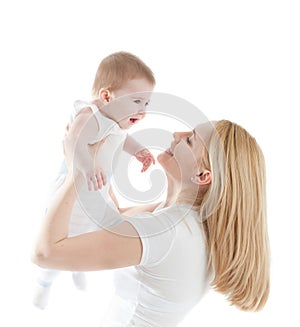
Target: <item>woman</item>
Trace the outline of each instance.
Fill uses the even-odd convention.
[[[148,213],[139,213],[140,208],[128,209],[127,214],[136,216],[124,220],[109,231],[102,230],[74,237],[68,237],[68,224],[71,211],[77,195],[77,190],[83,183],[83,177],[76,172],[69,175],[52,207],[48,210],[46,220],[37,242],[36,251],[33,261],[40,266],[54,269],[82,271],[122,268],[116,271],[116,295],[104,326],[177,326],[187,313],[202,297],[210,284],[218,291],[226,295],[229,301],[240,309],[256,311],[262,309],[267,300],[269,289],[269,247],[266,220],[265,172],[263,155],[255,140],[241,127],[228,121],[200,124],[192,132],[174,133],[174,139],[169,149],[159,155],[158,160],[166,173],[168,181],[167,200],[157,208],[147,208]],[[66,160],[71,160],[66,147]],[[112,211],[111,216],[119,215]]]

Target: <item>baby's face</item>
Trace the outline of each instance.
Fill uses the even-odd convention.
[[[153,85],[144,79],[134,79],[127,82],[119,89],[111,93],[113,100],[110,104],[114,117],[117,122],[122,129],[128,129],[137,123],[144,118],[146,113],[146,109],[149,103],[151,94],[153,90]]]

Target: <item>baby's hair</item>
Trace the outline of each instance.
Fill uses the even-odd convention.
[[[112,54],[104,58],[99,65],[96,74],[94,82],[92,89],[92,93],[93,97],[98,97],[101,88],[108,89],[113,91],[121,87],[127,81],[137,78],[144,78],[154,86],[155,84],[155,80],[154,75],[150,68],[140,59],[136,56],[130,53],[121,51]]]

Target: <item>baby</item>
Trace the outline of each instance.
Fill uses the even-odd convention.
[[[127,130],[145,117],[147,105],[155,84],[155,80],[152,71],[137,57],[127,52],[119,52],[108,56],[102,60],[97,70],[92,91],[93,97],[92,102],[76,101],[72,112],[70,121],[67,127],[66,143],[73,153],[73,167],[81,171],[86,180],[86,191],[73,208],[69,229],[70,236],[93,231],[103,227],[108,227],[118,222],[106,220],[105,212],[106,204],[114,205],[110,195],[110,186],[113,169],[113,165],[116,161],[120,148],[132,155],[142,163],[142,172],[146,171],[155,160],[149,150],[145,148],[127,134]],[[47,306],[52,283],[59,271],[41,269],[34,297],[34,304],[42,310]],[[65,179],[67,171],[64,162],[56,180],[49,201],[53,198]],[[84,289],[86,284],[84,272],[72,272],[73,280],[78,289]],[[93,205],[97,201],[97,211],[93,216],[97,216],[97,223],[88,217],[87,211],[93,212]],[[98,145],[97,155],[92,159],[89,150],[89,146]],[[99,212],[99,201],[104,204],[100,206],[104,211]]]

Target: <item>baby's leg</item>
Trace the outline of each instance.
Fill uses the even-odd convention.
[[[84,272],[72,272],[72,276],[73,282],[77,289],[80,290],[85,290],[87,286],[86,276]]]
[[[34,294],[33,304],[37,307],[41,309],[45,309],[48,305],[49,299],[52,283],[57,276],[61,272],[57,270],[52,270],[44,269],[40,268],[39,275],[37,279],[37,284],[35,289]]]

